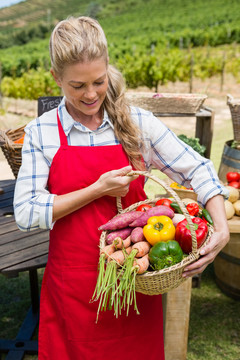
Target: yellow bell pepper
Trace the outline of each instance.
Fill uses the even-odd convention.
[[[170,185],[171,188],[178,189],[187,189],[185,186],[181,185],[176,182],[172,182]]]
[[[146,239],[152,246],[157,243],[161,241],[164,241],[173,240],[175,236],[175,227],[173,224],[172,219],[167,216],[163,215],[161,216],[153,216],[148,219],[147,223],[148,224],[143,227],[143,233]]]

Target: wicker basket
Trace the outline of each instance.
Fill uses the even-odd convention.
[[[0,145],[3,152],[8,162],[15,177],[16,178],[17,178],[18,172],[21,165],[22,159],[22,154],[21,156],[22,148],[22,144],[15,144],[14,141],[20,139],[24,134],[24,130],[25,126],[23,126],[16,129],[4,131],[0,129]]]
[[[232,95],[228,94],[227,97],[227,105],[229,106],[231,114],[233,127],[234,140],[236,141],[240,141],[240,99],[234,99]]]
[[[192,252],[179,263],[168,268],[157,271],[150,271],[136,277],[136,291],[148,295],[156,295],[165,293],[177,287],[186,280],[182,275],[183,271],[186,266],[199,258],[201,249],[209,240],[213,231],[213,227],[209,226],[208,235],[203,245],[197,250],[197,244],[196,235],[191,218],[181,200],[174,190],[168,186],[165,182],[161,180],[157,177],[147,172],[141,171],[135,171],[130,173],[133,175],[143,175],[153,180],[163,187],[175,200],[179,205],[188,222],[192,237]],[[157,199],[149,199],[134,204],[123,210],[121,206],[121,199],[117,198],[118,213],[125,213],[136,209],[140,204],[154,204]],[[106,237],[109,231],[102,231],[100,238],[100,250],[106,245]]]
[[[156,114],[195,114],[200,108],[207,96],[199,94],[193,94],[163,93],[159,94],[146,92],[140,92],[138,93],[128,93],[127,97],[131,105],[138,106],[150,111]]]
[[[174,190],[180,198],[181,199],[187,198],[192,200],[197,201],[197,194],[192,190],[188,189],[184,189],[178,188],[180,189],[174,188],[173,188]],[[169,185],[173,182],[173,180],[169,178],[166,178],[164,181]]]

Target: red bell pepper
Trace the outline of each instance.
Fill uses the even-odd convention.
[[[188,223],[186,219],[183,220],[177,224],[176,229],[175,236],[175,240],[178,241],[184,253],[189,254],[192,250],[192,238],[190,230]],[[196,233],[197,244],[197,248],[199,248],[204,242],[207,236],[208,232],[208,227],[204,220],[198,217],[196,217],[191,220],[194,224],[194,229]]]
[[[195,202],[187,204],[186,208],[187,208],[188,213],[193,216],[197,216],[199,212],[199,205],[196,203]]]

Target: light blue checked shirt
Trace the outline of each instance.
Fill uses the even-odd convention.
[[[57,122],[56,108],[31,121],[25,128],[26,133],[22,153],[22,163],[16,184],[14,199],[14,207],[16,222],[21,230],[27,231],[39,228],[51,229],[53,225],[52,218],[53,200],[55,195],[48,192],[47,185],[50,167],[54,156],[59,148],[60,144]],[[192,187],[197,194],[199,203],[203,205],[212,197],[218,194],[228,195],[226,188],[221,185],[215,170],[211,161],[202,157],[178,138],[175,134],[150,112],[133,106],[131,110],[132,119],[141,129],[145,147],[142,153],[147,170],[150,171],[152,167],[156,167],[167,175],[173,180],[187,187]],[[92,131],[74,120],[67,111],[65,105],[65,97],[59,105],[59,116],[65,133],[68,139],[68,144],[75,146],[98,146],[120,144],[115,136],[112,124],[105,111],[102,125],[96,130]]]

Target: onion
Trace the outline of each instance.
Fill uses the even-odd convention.
[[[176,227],[179,222],[185,219],[185,216],[182,214],[177,214],[179,213],[175,214],[173,218],[172,219],[174,226]]]

